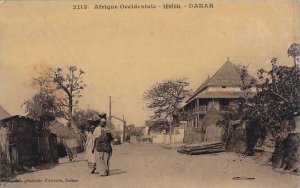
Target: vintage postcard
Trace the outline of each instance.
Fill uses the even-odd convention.
[[[276,188],[296,188],[300,186],[300,120],[299,116],[300,76],[300,0],[294,0],[73,0],[0,0],[0,187],[88,188],[97,187],[122,188],[235,188],[253,187]]]

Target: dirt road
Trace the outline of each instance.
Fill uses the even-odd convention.
[[[20,182],[1,184],[0,187],[12,187],[17,188],[30,187],[63,187],[65,188],[70,187],[74,188],[79,187],[84,187],[89,188],[93,187],[122,188],[156,188],[160,187],[167,188],[228,188],[236,187],[241,188],[245,187],[266,188],[298,188],[300,181],[299,176],[288,174],[283,174],[276,172],[269,166],[259,166],[252,157],[243,158],[234,153],[223,153],[195,156],[189,156],[177,153],[176,150],[165,149],[153,144],[124,144],[119,146],[115,146],[111,162],[111,176],[107,177],[100,177],[96,175],[89,174],[87,166],[82,154],[77,157],[76,161],[69,163],[66,158],[61,159],[59,164],[50,168],[17,176],[17,178]],[[233,180],[232,178],[237,176],[243,177],[256,178],[251,180]]]

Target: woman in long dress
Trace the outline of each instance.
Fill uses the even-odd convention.
[[[93,174],[95,172],[96,166],[96,162],[95,157],[93,151],[95,139],[93,136],[94,126],[90,126],[87,132],[87,138],[85,146],[85,160],[86,160],[91,174]]]

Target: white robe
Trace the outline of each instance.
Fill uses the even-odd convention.
[[[87,135],[87,138],[85,146],[85,160],[87,160],[87,162],[91,163],[95,163],[96,161],[95,162],[95,157],[93,153],[92,152],[94,145],[95,139],[92,133],[89,132]]]

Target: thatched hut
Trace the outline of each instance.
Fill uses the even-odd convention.
[[[51,122],[49,126],[50,132],[56,134],[57,136],[58,152],[58,156],[61,157],[62,157],[67,155],[65,147],[63,143],[63,140],[66,140],[76,138],[78,143],[78,147],[76,148],[77,152],[82,152],[83,150],[84,141],[84,137],[80,132],[76,132],[70,127],[68,127],[56,120],[55,120]]]

